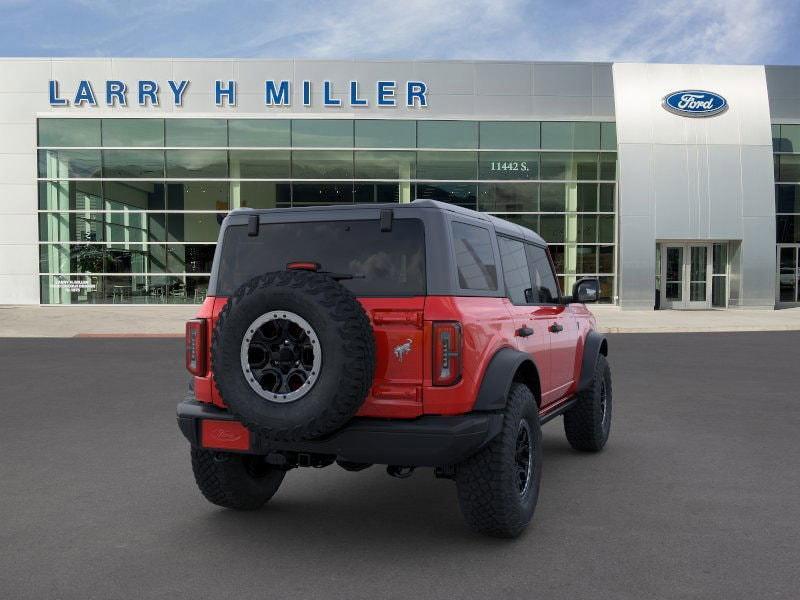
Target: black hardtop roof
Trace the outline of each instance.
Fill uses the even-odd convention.
[[[304,207],[262,209],[248,208],[241,208],[231,211],[231,215],[295,213],[329,211],[343,212],[356,210],[373,209],[389,209],[401,211],[412,208],[416,209],[420,208],[443,211],[487,222],[492,224],[496,232],[528,240],[542,246],[548,245],[543,238],[533,231],[520,225],[516,224],[489,214],[476,211],[463,207],[439,201],[423,199],[414,201],[410,203],[386,203],[308,206]]]

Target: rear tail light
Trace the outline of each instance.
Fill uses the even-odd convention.
[[[432,379],[433,385],[442,386],[447,386],[455,384],[461,379],[462,367],[462,344],[461,325],[457,322],[434,322],[432,327],[433,335],[433,375]]]
[[[185,356],[186,367],[189,372],[197,376],[202,376],[206,374],[206,319],[195,319],[187,322],[185,332],[186,351]]]

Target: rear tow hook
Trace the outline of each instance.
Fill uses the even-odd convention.
[[[387,473],[391,476],[400,479],[404,479],[409,478],[413,473],[416,467],[408,466],[392,465],[388,465],[386,469]]]

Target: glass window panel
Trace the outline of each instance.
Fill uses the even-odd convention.
[[[601,124],[601,149],[606,150],[616,150],[617,145],[616,132],[616,124],[613,122],[605,122]]]
[[[234,207],[265,208],[283,208],[291,206],[291,184],[284,182],[243,181],[231,183],[231,191]]]
[[[234,147],[287,147],[291,146],[290,127],[290,121],[286,119],[233,119],[228,121],[229,146]]]
[[[614,273],[614,246],[598,246],[598,273]]]
[[[580,215],[577,217],[578,223],[577,241],[587,243],[595,243],[597,240],[597,215]]]
[[[539,231],[539,215],[525,214],[504,214],[500,215],[497,215],[497,217],[519,225],[523,227],[527,228],[536,233]]]
[[[354,187],[354,203],[399,203],[403,197],[405,202],[410,200],[410,188],[411,184],[405,183],[381,183],[370,182],[366,183],[356,183]]]
[[[41,241],[73,241],[92,242],[103,241],[105,237],[105,221],[106,213],[98,212],[66,213],[56,212],[39,213],[39,228]]]
[[[539,183],[481,183],[479,186],[478,207],[480,211],[497,212],[535,212],[539,210]]]
[[[230,177],[236,179],[290,179],[291,173],[290,151],[286,150],[231,150],[229,154],[230,164]]]
[[[599,186],[599,208],[600,212],[614,212],[614,196],[615,184],[600,183]]]
[[[726,275],[727,271],[727,243],[717,243],[713,245],[713,275]]]
[[[565,247],[562,245],[549,245],[549,250],[555,266],[556,273],[565,273]]]
[[[218,211],[223,212],[229,210],[229,184],[225,182],[189,182],[185,183],[167,183],[167,210],[204,211]]]
[[[213,261],[215,245],[211,244],[172,244],[167,246],[167,273],[210,273]]]
[[[538,232],[548,243],[564,243],[565,239],[565,231],[566,217],[563,215],[540,215],[540,228]]]
[[[105,247],[105,272],[110,273],[145,273],[150,272],[150,253],[151,245],[125,243],[127,244],[110,244]]]
[[[292,146],[297,147],[332,147],[353,148],[353,131],[354,125],[352,120],[338,119],[310,119],[306,120],[292,120]]]
[[[101,188],[101,183],[97,181],[41,181],[38,186],[39,194],[39,208],[43,210],[99,210],[103,208]]]
[[[782,184],[776,186],[776,212],[781,213],[800,213],[800,185],[790,185]]]
[[[800,182],[800,155],[781,155],[779,163],[778,181],[787,182]]]
[[[224,178],[228,176],[227,154],[226,150],[166,150],[166,177],[171,178]]]
[[[360,148],[414,148],[416,144],[416,122],[412,120],[358,119],[354,123],[355,139],[355,147]]]
[[[577,245],[577,272],[580,274],[594,274],[598,272],[597,261],[598,252],[597,251],[597,246],[581,245]]]
[[[102,119],[102,145],[108,147],[157,147],[164,146],[164,119],[144,119],[122,118],[118,119]]]
[[[331,204],[353,204],[353,184],[349,183],[338,183],[320,182],[318,183],[294,183],[292,187],[292,206],[322,205]]]
[[[497,274],[491,236],[488,230],[480,227],[457,222],[452,222],[452,229],[453,240],[459,284],[462,289],[477,290],[497,290]]]
[[[777,243],[796,243],[800,242],[800,216],[777,215],[776,220],[776,239]]]
[[[535,180],[539,178],[538,152],[480,152],[479,157],[479,179]]]
[[[477,188],[475,184],[463,183],[445,183],[437,184],[421,183],[416,185],[416,193],[415,197],[418,199],[431,199],[458,205],[475,210],[477,209]]]
[[[616,181],[616,160],[617,156],[616,153],[610,153],[606,152],[600,154],[600,174],[599,179],[607,181]]]
[[[494,149],[534,149],[540,147],[540,122],[480,122],[480,147]]]
[[[724,308],[727,303],[727,278],[722,276],[714,276],[712,279],[712,306]]]
[[[567,186],[564,184],[557,184],[543,183],[540,187],[540,210],[543,212],[564,212],[566,209],[566,202]]]
[[[612,243],[615,241],[614,228],[614,215],[600,215],[598,218],[598,237],[597,241],[603,243]]]
[[[478,123],[471,121],[417,121],[417,130],[418,148],[459,148],[470,149],[478,147]]]
[[[228,146],[227,123],[225,119],[189,119],[171,118],[165,120],[166,146],[220,147]]]
[[[38,155],[38,176],[50,178],[99,178],[101,174],[100,150],[39,150]]]
[[[417,153],[417,178],[425,180],[468,180],[476,178],[477,166],[477,152],[442,152],[430,151]]]
[[[541,122],[541,147],[547,149],[572,149],[574,132],[573,123],[569,122]]]
[[[598,155],[593,153],[577,153],[573,155],[575,167],[575,178],[579,180],[598,180]]]
[[[526,243],[526,246],[532,279],[532,303],[537,304],[550,304],[558,302],[560,296],[559,289],[546,249]]]
[[[780,134],[780,125],[772,124],[771,127],[773,149],[776,153],[782,151],[781,145]]]
[[[574,125],[574,148],[587,150],[600,149],[601,145],[601,124],[598,122],[576,122]]]
[[[513,304],[520,305],[528,304],[532,299],[532,290],[530,272],[528,268],[525,245],[519,241],[497,236],[506,289],[506,294]]]
[[[217,242],[220,226],[224,213],[169,213],[167,217],[167,242]]]
[[[579,183],[577,186],[577,210],[580,212],[596,212],[598,209],[598,184],[584,183]]]
[[[355,178],[360,179],[413,179],[415,175],[416,152],[405,151],[355,151]]]
[[[573,179],[572,172],[572,156],[568,153],[542,153],[540,158],[541,164],[541,178],[547,180],[556,180]]]
[[[160,150],[103,150],[103,169],[104,177],[113,178],[164,178],[164,151]]]
[[[104,221],[104,240],[114,242],[131,242],[140,243],[157,241],[164,241],[164,225],[166,217],[163,213],[124,212],[106,213]]]
[[[57,119],[44,118],[38,120],[38,146],[67,147],[95,147],[100,146],[100,120],[79,118]]]
[[[613,300],[614,277],[603,276],[598,278],[600,286],[598,302],[606,304],[611,303]]]
[[[103,182],[103,201],[105,210],[163,210],[165,206],[165,186],[161,183],[132,181],[128,182]]]
[[[790,125],[780,125],[781,151],[783,152],[792,152],[796,153],[800,152],[800,125],[794,124]]]
[[[353,177],[353,152],[337,150],[311,150],[307,151],[292,151],[292,177],[302,179],[348,179]]]

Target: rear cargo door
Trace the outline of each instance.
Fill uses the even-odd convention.
[[[424,370],[424,341],[423,330],[424,296],[403,298],[359,298],[369,317],[374,331],[376,351],[376,369],[372,388],[368,397],[358,414],[362,416],[405,418],[412,418],[422,414],[422,389]]]

